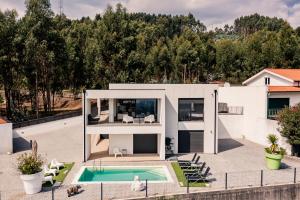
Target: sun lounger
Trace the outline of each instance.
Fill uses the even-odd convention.
[[[186,175],[191,175],[199,173],[203,173],[202,172],[204,169],[206,165],[205,161],[204,163],[203,163],[197,167],[190,169],[183,169],[183,173]]]
[[[55,168],[58,170],[59,170],[59,169],[64,167],[64,164],[59,162],[55,159],[53,159],[50,164],[50,169]]]
[[[208,181],[208,177],[210,174],[209,175],[210,167],[208,167],[203,174],[201,173],[200,173],[197,175],[190,176],[186,176],[186,177],[188,181],[193,183],[194,182],[206,182]]]
[[[50,174],[54,176],[56,176],[57,170],[58,169],[49,169],[47,165],[44,165],[43,172],[44,170],[44,175],[46,175]]]
[[[188,167],[194,164],[198,164],[199,160],[200,160],[200,156],[198,156],[194,161],[182,163],[178,163],[181,168],[186,167]]]
[[[178,160],[178,163],[185,163],[192,162],[196,159],[197,153],[194,153],[192,160]]]

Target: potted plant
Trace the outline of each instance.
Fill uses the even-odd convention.
[[[265,148],[265,154],[267,166],[270,169],[275,169],[275,170],[279,169],[281,165],[281,161],[286,152],[284,148],[279,147],[278,142],[278,138],[277,136],[273,134],[269,134],[267,137],[268,140],[271,145],[270,146]]]
[[[21,173],[20,177],[23,182],[24,187],[26,194],[33,194],[37,193],[41,191],[43,178],[44,176],[42,170],[43,161],[40,155],[37,155],[37,145],[35,141],[34,141],[32,153],[25,153],[19,156],[17,160],[18,160],[18,169]]]

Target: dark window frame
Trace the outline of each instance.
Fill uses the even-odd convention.
[[[265,85],[270,85],[270,77],[265,77]]]
[[[127,101],[131,102],[131,108],[133,109],[130,114],[129,112],[128,115],[134,117],[134,118],[138,117],[136,116],[141,114],[138,114],[137,113],[137,100],[153,100],[155,101],[155,105],[154,109],[155,113],[154,112],[155,120],[156,121],[157,121],[158,107],[158,99],[153,98],[141,99],[143,98],[140,98],[136,99],[116,99],[116,108],[115,119],[117,122],[117,115],[120,114],[124,114],[122,113],[121,113],[118,105],[117,105],[120,101],[122,102]],[[134,115],[132,114],[134,111]],[[146,116],[145,114],[144,118]]]
[[[178,120],[179,122],[190,121],[204,121],[204,98],[179,98],[178,101]],[[203,116],[198,119],[192,119],[192,110],[190,113],[190,117],[185,117],[181,116],[182,112],[180,107],[180,103],[181,99],[182,101],[187,100],[199,100],[203,102],[202,105],[202,113],[198,113],[198,114],[202,114]]]

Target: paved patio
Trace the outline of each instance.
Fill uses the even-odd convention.
[[[55,193],[56,199],[66,199],[66,188],[70,185],[81,166],[88,165],[93,165],[93,160],[86,163],[82,163],[82,126],[79,124],[73,127],[51,132],[47,132],[47,130],[43,130],[38,134],[26,137],[15,139],[15,148],[16,152],[12,155],[0,155],[0,182],[1,200],[6,199],[50,199],[51,191],[45,191],[38,194],[29,196],[24,194],[23,186],[15,165],[16,157],[29,149],[29,140],[37,140],[38,144],[38,151],[45,157],[47,162],[56,157],[59,161],[66,162],[76,162],[63,184],[61,188],[57,189]],[[297,177],[300,177],[300,162],[298,159],[291,159],[287,157],[283,160],[283,164],[284,170],[272,171],[266,169],[265,164],[263,147],[246,140],[220,140],[219,148],[220,152],[216,155],[210,154],[200,154],[201,160],[206,162],[209,167],[210,165],[213,180],[209,187],[201,188],[191,188],[190,191],[195,191],[216,190],[224,188],[225,178],[225,172],[228,172],[228,187],[246,187],[260,185],[260,170],[264,170],[264,184],[276,184],[289,182],[293,181],[293,167],[299,167],[297,171]],[[186,188],[180,186],[171,167],[171,163],[167,161],[159,161],[154,158],[148,157],[147,161],[141,161],[141,158],[135,157],[130,161],[120,158],[115,159],[110,156],[106,161],[101,161],[103,165],[167,165],[174,182],[165,184],[149,184],[148,195],[154,195],[172,193],[181,193],[186,191]],[[103,184],[103,190],[105,199],[112,199],[123,198],[133,196],[141,196],[145,195],[145,191],[139,192],[131,192],[130,188],[130,184]],[[94,185],[83,185],[83,192],[77,196],[71,198],[74,199],[100,199],[100,184]],[[192,154],[179,156],[179,159],[191,159]]]

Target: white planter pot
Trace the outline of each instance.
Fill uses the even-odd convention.
[[[43,172],[39,172],[39,173],[28,175],[21,175],[20,177],[23,182],[24,187],[26,195],[27,194],[34,194],[40,192],[42,188],[43,174]]]

